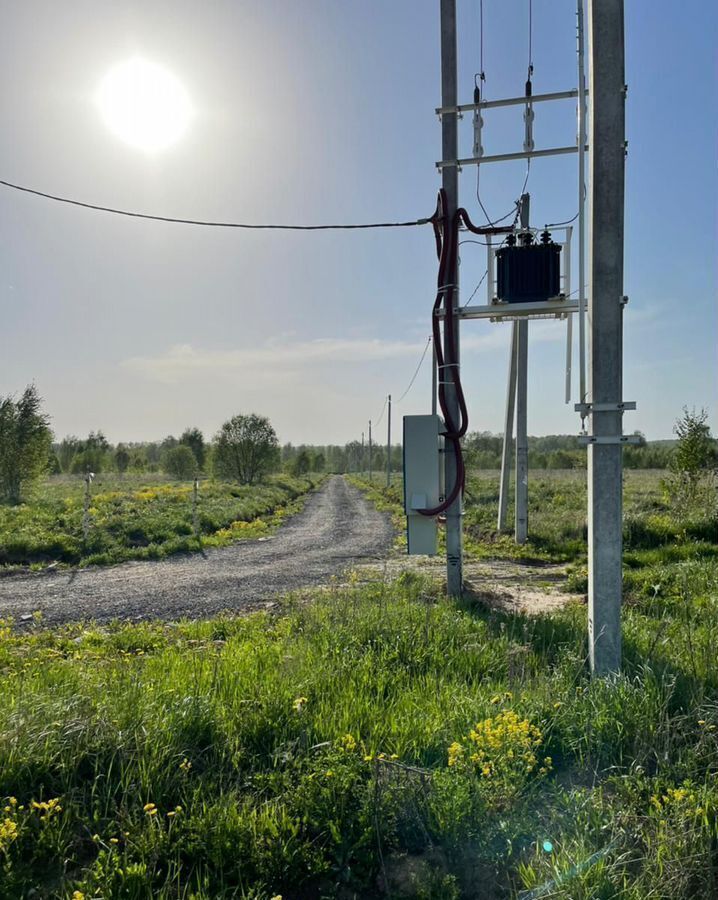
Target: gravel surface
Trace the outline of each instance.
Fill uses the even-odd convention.
[[[387,556],[394,535],[389,516],[376,510],[341,476],[331,476],[316,493],[310,495],[303,510],[286,522],[273,537],[190,555],[175,556],[161,561],[131,562],[108,568],[93,568],[0,578],[0,617],[12,615],[19,624],[35,610],[42,611],[44,624],[54,624],[91,618],[99,622],[117,619],[204,617],[226,610],[248,610],[278,594],[322,583],[356,563]]]

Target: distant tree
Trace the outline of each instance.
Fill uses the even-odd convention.
[[[156,442],[151,442],[144,446],[145,459],[149,465],[158,464],[161,457],[161,446]]]
[[[166,450],[162,458],[163,467],[166,473],[178,480],[188,480],[195,476],[198,470],[197,461],[194,454],[188,445],[180,444],[167,450]]]
[[[147,456],[144,448],[133,448],[130,455],[129,469],[134,472],[141,473],[145,471],[147,467]]]
[[[179,444],[187,446],[191,449],[197,462],[197,466],[200,471],[204,470],[206,459],[206,450],[204,438],[200,429],[195,427],[185,429],[179,440]]]
[[[126,447],[122,444],[119,444],[116,449],[114,455],[114,464],[120,476],[124,475],[128,468],[130,463],[130,454]]]
[[[57,454],[51,449],[48,460],[48,464],[47,473],[50,475],[57,475],[62,474],[62,472]]]
[[[311,465],[311,459],[309,454],[306,449],[302,448],[298,453],[293,462],[293,470],[296,475],[305,475],[310,471]]]
[[[110,445],[103,433],[99,431],[89,433],[88,437],[80,442],[72,463],[71,472],[78,474],[85,474],[89,472],[98,473],[103,471],[110,457]]]
[[[325,457],[323,452],[319,451],[314,454],[311,467],[313,472],[324,472],[326,463]]]
[[[81,446],[81,442],[75,435],[69,435],[64,438],[58,446],[57,455],[60,467],[63,473],[71,473],[74,459]]]
[[[22,486],[37,478],[47,470],[52,440],[48,417],[41,411],[41,400],[34,385],[29,385],[17,402],[11,397],[0,398],[0,498],[15,504],[20,503]]]
[[[214,457],[214,468],[220,476],[236,480],[245,484],[252,484],[277,465],[279,457],[279,446],[276,434],[267,417],[252,415],[238,415],[224,423],[215,438]]]

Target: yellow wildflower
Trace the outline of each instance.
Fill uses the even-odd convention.
[[[301,712],[308,701],[306,697],[299,697],[294,700],[293,705],[294,709],[298,712]]]
[[[454,766],[459,762],[463,755],[464,749],[462,745],[457,742],[453,742],[448,749],[448,766]]]
[[[17,824],[13,819],[5,818],[0,824],[0,851],[5,849],[17,838],[18,830]]]
[[[340,743],[343,749],[347,752],[352,752],[356,749],[357,743],[355,739],[351,734],[347,733],[340,739]]]

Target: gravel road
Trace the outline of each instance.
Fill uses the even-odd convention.
[[[225,548],[208,550],[205,554],[181,555],[158,561],[131,562],[116,566],[0,578],[0,617],[12,615],[18,623],[35,610],[41,610],[46,625],[93,618],[99,622],[115,619],[205,617],[226,610],[248,610],[278,594],[324,582],[357,562],[385,557],[391,546],[393,531],[389,516],[379,512],[340,476],[332,476],[308,499],[303,510],[288,520],[274,536],[263,541],[241,543]]]

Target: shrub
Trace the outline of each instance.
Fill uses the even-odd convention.
[[[166,472],[172,477],[178,480],[188,480],[196,474],[198,468],[198,464],[194,454],[190,448],[183,443],[166,451],[163,456],[163,466]]]

